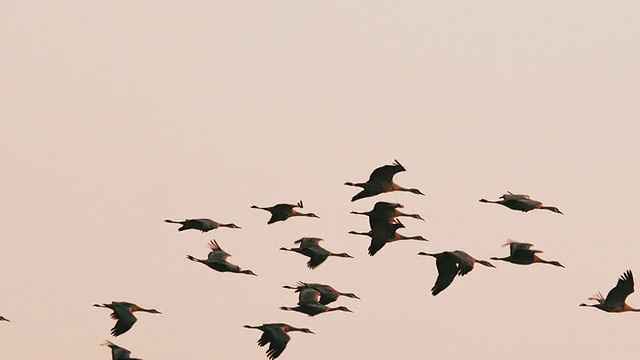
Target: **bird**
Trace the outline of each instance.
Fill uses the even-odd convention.
[[[263,332],[257,343],[261,348],[269,343],[269,347],[266,353],[267,354],[267,358],[272,360],[277,358],[282,354],[290,340],[290,336],[286,333],[296,331],[312,334],[314,334],[314,332],[307,328],[298,328],[285,323],[268,323],[257,326],[244,325],[245,328],[258,329]]]
[[[332,308],[320,303],[321,294],[318,290],[311,288],[305,288],[299,291],[299,297],[298,306],[292,307],[280,307],[281,310],[290,311],[295,311],[306,314],[311,317],[324,313],[335,311],[353,312],[345,306],[340,306]]]
[[[319,292],[320,296],[319,303],[323,305],[327,305],[331,303],[336,301],[340,296],[343,296],[351,298],[360,299],[358,296],[352,293],[345,293],[337,291],[336,289],[329,285],[323,284],[298,282],[296,286],[284,285],[282,288],[293,289],[297,292],[300,292],[307,288],[311,288]]]
[[[371,242],[367,252],[372,257],[388,243],[403,240],[410,240],[429,241],[429,240],[419,235],[411,236],[407,236],[397,233],[397,228],[404,228],[404,225],[399,221],[392,223],[377,223],[369,232],[362,232],[350,231],[349,234],[368,236],[371,237]]]
[[[393,180],[394,175],[398,173],[406,170],[396,159],[392,165],[385,165],[375,169],[370,175],[368,182],[361,183],[345,182],[344,185],[358,187],[364,189],[360,192],[351,198],[351,202],[368,197],[376,196],[376,195],[393,191],[405,191],[421,195],[426,195],[419,190],[414,188],[405,188],[395,183]]]
[[[521,194],[514,194],[509,191],[507,193],[500,196],[501,200],[493,201],[487,200],[483,198],[478,201],[485,203],[493,203],[502,205],[510,209],[518,211],[527,212],[536,209],[542,209],[551,211],[556,213],[563,214],[557,207],[549,206],[544,206],[542,202],[535,200],[531,199],[529,195]]]
[[[11,321],[3,316],[0,316],[0,321],[2,321],[11,322]]]
[[[190,229],[194,229],[202,231],[204,233],[209,231],[214,230],[220,227],[224,227],[236,229],[241,229],[240,227],[232,223],[221,223],[205,218],[201,218],[197,219],[187,219],[183,221],[176,221],[168,219],[164,220],[165,222],[179,224],[183,225],[177,231],[182,231]]]
[[[117,302],[113,301],[109,304],[95,304],[92,306],[107,308],[112,310],[111,318],[117,320],[117,322],[111,330],[111,334],[116,337],[130,330],[137,320],[133,313],[139,311],[157,314],[162,314],[158,310],[142,308],[135,304],[127,302]]]
[[[107,340],[100,345],[104,346],[108,346],[111,350],[112,356],[112,360],[141,360],[143,359],[136,358],[132,358],[130,357],[131,351],[128,350],[117,345],[116,345],[108,340]]]
[[[485,266],[495,268],[490,262],[476,259],[465,252],[460,250],[454,251],[446,251],[438,253],[433,253],[419,252],[418,255],[430,256],[436,258],[436,265],[438,272],[438,276],[434,285],[431,290],[433,296],[437,295],[448,287],[453,281],[456,275],[463,276],[473,270],[475,262]]]
[[[323,240],[322,238],[304,237],[293,242],[300,245],[298,248],[289,248],[281,247],[280,250],[297,252],[298,253],[310,257],[310,259],[307,263],[307,265],[310,269],[314,269],[324,262],[329,256],[332,256],[348,258],[353,258],[352,256],[346,253],[334,253],[327,250],[319,245],[319,241]]]
[[[606,298],[604,298],[600,292],[588,299],[597,301],[597,304],[587,304],[583,303],[578,306],[594,307],[607,312],[611,312],[615,313],[632,311],[636,312],[640,311],[640,309],[633,308],[626,304],[626,299],[630,294],[634,292],[634,280],[631,270],[628,270],[621,275],[615,287],[610,290]]]
[[[414,218],[425,221],[419,214],[409,214],[401,212],[398,208],[403,208],[404,206],[399,203],[381,202],[377,202],[372,210],[364,212],[352,211],[349,213],[353,214],[364,215],[368,216],[371,228],[373,228],[376,223],[380,222],[391,223],[393,219],[401,216]]]
[[[190,255],[185,256],[190,260],[196,262],[202,263],[210,268],[219,272],[228,272],[245,274],[257,276],[253,271],[249,270],[243,270],[237,265],[227,262],[227,258],[231,255],[220,248],[216,240],[211,240],[208,245],[211,250],[208,255],[207,259],[198,259]]]
[[[301,213],[294,209],[297,208],[303,208],[303,203],[304,202],[300,201],[296,204],[278,204],[271,207],[259,207],[255,205],[252,205],[251,208],[265,210],[271,212],[271,217],[266,224],[271,224],[280,221],[286,220],[291,217],[298,216],[311,217],[316,218],[320,217],[313,213]]]
[[[543,252],[540,250],[532,250],[531,248],[534,244],[517,242],[512,240],[508,240],[502,247],[510,246],[510,256],[502,258],[494,257],[489,258],[492,260],[499,260],[521,265],[527,265],[535,263],[542,263],[549,264],[560,267],[565,267],[557,261],[548,261],[542,259],[535,254]]]

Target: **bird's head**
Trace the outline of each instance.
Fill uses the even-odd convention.
[[[313,213],[309,213],[304,216],[316,218],[320,218],[320,217]]]
[[[346,253],[339,253],[337,254],[333,254],[334,256],[348,258],[352,258],[354,257]]]
[[[476,260],[476,262],[485,266],[493,268],[497,268],[494,265],[487,261],[483,260]]]
[[[299,329],[298,330],[298,331],[311,334],[315,334],[314,332],[307,328],[301,328]]]
[[[0,321],[3,321],[10,322],[10,320],[2,316],[0,316]]]
[[[229,228],[240,229],[242,228],[240,227],[235,224],[232,223],[228,225]]]
[[[420,195],[426,195],[418,189],[414,188],[410,189],[408,189],[409,192]]]
[[[347,297],[351,298],[360,299],[358,296],[352,293],[341,293],[341,295]]]
[[[555,266],[565,268],[564,266],[557,261],[549,261],[548,263]]]
[[[549,210],[556,213],[563,214],[557,207],[549,207],[548,210]]]
[[[339,311],[350,312],[352,313],[354,311],[352,311],[346,307],[344,306],[340,306],[332,309],[335,311]]]
[[[256,274],[252,271],[247,269],[248,270],[241,270],[240,273],[245,274],[256,276],[258,275]]]
[[[139,309],[140,311],[144,311],[149,313],[158,314],[162,314],[161,312],[155,309]]]

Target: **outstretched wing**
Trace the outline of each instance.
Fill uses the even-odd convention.
[[[305,248],[319,246],[319,242],[323,239],[318,238],[306,237],[300,239],[295,241],[294,243],[299,244],[300,249],[301,248]]]
[[[455,277],[459,271],[457,264],[457,259],[453,254],[447,252],[440,256],[436,257],[436,265],[438,272],[438,276],[434,285],[431,290],[433,296],[437,295],[448,287],[453,281]]]
[[[303,288],[299,293],[299,298],[298,305],[304,305],[315,304],[319,303],[320,296],[320,292],[312,288]]]
[[[314,269],[320,265],[327,259],[327,255],[314,253],[314,254],[310,256],[310,260],[307,262],[307,266],[311,269]]]
[[[609,292],[605,300],[607,304],[618,304],[623,305],[626,299],[630,294],[634,292],[634,282],[633,275],[631,270],[627,270],[619,279],[616,286]]]
[[[282,353],[285,349],[291,337],[283,330],[279,328],[270,327],[267,332],[263,333],[263,337],[269,333],[268,337],[270,341],[269,349],[266,352],[268,359],[272,360],[278,358]]]
[[[116,337],[130,330],[137,320],[137,319],[133,314],[128,308],[120,307],[115,307],[111,317],[118,320],[114,326],[111,330],[111,334]]]
[[[216,240],[211,240],[209,243],[209,247],[211,250],[209,254],[208,255],[208,261],[212,262],[217,261],[219,261],[224,262],[231,255],[223,250],[221,248],[218,244]]]
[[[499,197],[505,200],[517,200],[530,199],[530,196],[525,194],[514,194],[510,192],[506,193],[508,194],[503,194],[503,195]]]
[[[508,246],[510,247],[510,254],[513,255],[516,251],[520,251],[522,250],[526,251],[531,249],[530,248],[534,245],[530,243],[527,243],[517,242],[509,239],[503,246],[503,247]],[[531,251],[538,252],[542,252],[538,250],[533,250]]]
[[[386,165],[378,168],[373,171],[370,176],[369,181],[391,181],[394,175],[399,172],[406,171],[406,169],[395,159],[393,165]]]

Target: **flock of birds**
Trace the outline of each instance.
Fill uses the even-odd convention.
[[[396,231],[404,226],[397,218],[406,217],[425,221],[419,214],[410,214],[400,211],[404,207],[401,203],[377,202],[371,211],[363,212],[352,211],[351,214],[366,215],[369,220],[370,229],[364,232],[350,231],[351,234],[371,237],[368,253],[373,256],[389,243],[402,240],[429,241],[420,235],[405,236]],[[328,307],[342,296],[357,299],[361,299],[353,293],[340,292],[326,284],[298,282],[295,286],[285,285],[284,288],[294,290],[298,295],[298,302],[295,306],[279,308],[285,311],[294,311],[313,316],[334,311],[353,312],[345,306]],[[496,268],[490,261],[477,259],[462,250],[435,253],[419,252],[417,255],[435,257],[438,275],[431,290],[433,296],[437,295],[451,285],[456,276],[463,276],[472,271],[476,262],[486,267]],[[346,182],[345,185],[363,188],[350,201],[354,201],[393,191],[405,191],[424,196],[420,190],[413,188],[405,188],[395,183],[393,179],[395,174],[406,170],[396,159],[393,164],[380,167],[372,172],[368,181],[361,183]],[[593,304],[582,303],[578,306],[594,307],[607,312],[640,311],[626,304],[626,298],[635,291],[632,270],[627,270],[605,297],[598,293],[589,299],[597,302]],[[244,325],[245,328],[261,330],[262,334],[257,343],[262,347],[268,345],[267,358],[273,360],[282,354],[290,340],[288,333],[296,331],[313,334],[310,329],[297,327],[284,323],[268,323],[260,325]],[[117,321],[110,332],[115,338],[130,330],[136,322],[135,312],[162,314],[158,310],[144,308],[130,302],[114,301],[92,306],[111,309],[111,318]],[[309,269],[315,269],[331,257],[353,258],[348,254],[329,251],[320,245],[322,238],[304,237],[294,242],[299,246],[290,248],[283,247],[279,250],[299,253],[309,258],[307,265]],[[509,240],[502,246],[509,246],[509,255],[505,257],[491,257],[490,260],[498,260],[520,265],[539,263],[565,267],[557,261],[544,260],[537,255],[541,250],[532,249],[533,244]],[[229,253],[225,252],[214,239],[209,244],[210,251],[206,259],[199,259],[187,254],[187,260],[201,263],[218,272],[227,272],[257,276],[253,271],[228,262]],[[495,201],[480,198],[479,202],[499,204],[513,210],[525,212],[540,209],[563,214],[558,208],[546,205],[525,195],[508,192]],[[269,207],[250,206],[254,208],[267,211],[272,215],[266,224],[287,220],[292,217],[320,218],[316,214],[300,212],[296,209],[303,208],[302,200],[296,204],[279,204]],[[233,223],[221,223],[204,218],[180,221],[164,220],[168,223],[180,224],[178,231],[194,229],[204,233],[223,227],[241,229]],[[110,348],[113,360],[141,360],[129,357],[131,352],[107,340],[101,344]],[[0,321],[11,321],[1,316]]]

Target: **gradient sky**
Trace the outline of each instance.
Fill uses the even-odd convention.
[[[98,345],[107,338],[143,359],[263,359],[265,350],[255,344],[261,332],[241,327],[279,321],[313,329],[315,335],[295,333],[281,359],[440,359],[637,358],[639,314],[610,314],[577,306],[597,291],[608,292],[627,268],[640,275],[638,224],[639,183],[640,3],[631,1],[365,1],[198,1],[169,3],[146,1],[4,1],[0,6],[0,109],[2,124],[0,194],[1,281],[0,313],[13,321],[0,324],[2,359],[110,359],[109,350]],[[479,267],[434,298],[429,291],[436,278],[435,261],[416,253],[461,249],[480,259],[507,255],[506,238],[534,243],[545,259],[561,261],[567,269],[539,264],[524,267],[495,261],[496,269]],[[404,220],[403,235],[423,235],[432,241],[395,243],[369,258],[366,238],[347,234],[349,230],[367,231],[367,218],[348,214],[352,210],[365,211],[381,200],[402,202],[406,211],[420,213],[427,221]],[[312,318],[277,308],[296,304],[296,295],[280,286],[300,281],[327,283],[363,298],[339,300],[355,312],[325,314]],[[398,184],[421,189],[427,196],[395,192],[350,203],[357,190],[342,183],[366,180],[373,169],[398,159],[408,170],[395,176]],[[108,311],[90,305],[121,299],[163,311],[162,315],[141,314],[132,331],[113,339]],[[306,257],[277,250],[304,236],[322,237],[328,250],[351,253],[355,259],[332,258],[312,272],[305,267]],[[212,238],[233,256],[228,260],[257,272],[258,277],[219,273],[185,259],[187,254],[203,258]],[[507,190],[526,194],[563,210],[564,216],[545,211],[521,213],[477,201],[481,198],[495,199]],[[297,218],[267,226],[268,213],[250,208],[300,200],[322,219]],[[240,225],[242,230],[221,229],[205,234],[192,231],[180,233],[162,220],[204,217]],[[632,294],[627,302],[640,308],[640,295]]]

